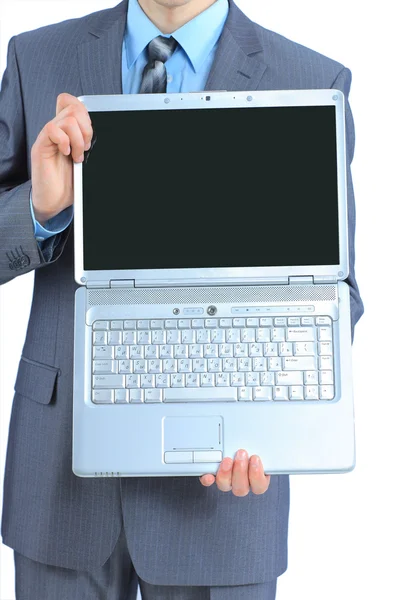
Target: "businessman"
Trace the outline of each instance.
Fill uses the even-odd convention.
[[[350,277],[352,335],[363,310],[354,271],[355,209],[350,168],[354,150],[354,129],[348,98],[352,74],[345,66],[251,22],[231,0],[124,0],[116,7],[18,35],[10,40],[0,96],[0,280],[1,284],[35,269],[35,283],[30,319],[15,384],[5,471],[2,534],[4,544],[14,549],[17,600],[135,600],[139,584],[143,600],[274,600],[278,577],[286,570],[289,493],[289,476],[266,476],[257,455],[251,457],[241,448],[233,459],[226,456],[215,476],[150,478],[79,478],[72,473],[72,372],[74,295],[77,288],[73,274],[73,162],[81,162],[93,136],[89,114],[76,97],[86,94],[188,92],[206,90],[243,90],[341,88],[346,98],[350,264]]]

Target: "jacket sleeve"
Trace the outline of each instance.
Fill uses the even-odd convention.
[[[364,309],[355,275],[355,235],[356,219],[355,202],[351,170],[351,163],[354,157],[355,139],[355,133],[353,117],[349,103],[349,95],[352,78],[350,70],[344,67],[338,75],[331,87],[342,91],[345,97],[345,116],[346,136],[347,166],[347,190],[348,212],[349,255],[349,274],[346,282],[350,288],[351,318],[352,340],[354,340],[354,327],[364,312]]]
[[[20,275],[54,262],[61,254],[71,229],[71,224],[62,232],[44,241],[40,247],[35,237],[30,205],[31,181],[29,177],[27,165],[27,143],[23,100],[19,68],[16,50],[16,36],[9,39],[6,69],[3,76],[0,94],[0,284],[5,283]]]

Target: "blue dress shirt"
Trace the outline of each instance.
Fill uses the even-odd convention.
[[[179,44],[175,52],[166,63],[167,75],[167,93],[174,93],[203,91],[216,53],[218,42],[227,18],[229,10],[228,0],[218,0],[206,10],[171,34],[163,34],[142,10],[137,0],[129,0],[126,29],[123,41],[122,56],[122,84],[123,94],[135,94],[139,92],[143,70],[148,61],[146,48],[150,41],[161,34],[167,37],[173,36]],[[73,206],[67,208],[45,223],[45,227],[41,226],[36,220],[34,215],[31,196],[30,198],[31,213],[34,225],[34,234],[40,246],[43,241],[67,228],[73,217]]]

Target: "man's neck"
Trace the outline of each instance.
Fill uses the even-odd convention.
[[[172,33],[194,18],[213,4],[217,0],[192,0],[188,1],[184,4],[178,5],[178,0],[147,0],[138,0],[139,4],[144,12],[162,33],[167,34]]]

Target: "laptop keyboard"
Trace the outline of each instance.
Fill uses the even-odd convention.
[[[331,317],[313,317],[235,318],[131,320],[98,320],[93,323],[92,370],[92,401],[97,404],[193,402],[281,401],[332,400],[335,394],[334,381],[332,329]]]

